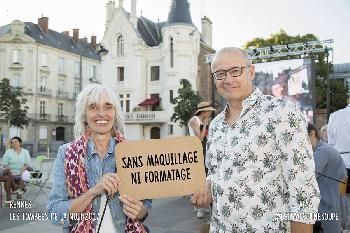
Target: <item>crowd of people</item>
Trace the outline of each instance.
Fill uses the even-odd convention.
[[[211,216],[209,232],[322,232],[337,233],[346,227],[350,209],[349,201],[346,195],[349,191],[348,184],[350,176],[350,106],[331,114],[328,125],[321,128],[320,133],[315,126],[307,122],[304,115],[294,103],[275,94],[282,91],[281,86],[275,86],[274,96],[265,95],[253,85],[255,70],[246,52],[238,48],[230,47],[219,50],[214,56],[211,66],[217,91],[227,102],[226,108],[211,120],[211,113],[217,110],[208,102],[201,102],[188,123],[189,135],[198,137],[202,141],[206,171],[206,187],[192,195],[191,202],[196,209],[198,218],[203,218],[205,211],[210,210]],[[53,184],[48,203],[48,213],[58,215],[57,219],[51,219],[52,223],[61,226],[65,232],[149,232],[143,223],[152,205],[152,200],[137,200],[119,193],[120,180],[118,176],[114,154],[116,144],[126,140],[123,135],[124,125],[117,98],[111,89],[100,84],[93,84],[86,87],[77,97],[74,129],[75,139],[59,148],[53,171]],[[29,169],[29,152],[23,148],[21,138],[15,136],[11,141],[11,149],[7,150],[3,159],[4,167],[0,174],[0,181],[5,182],[6,200],[11,202],[11,193],[25,191],[25,186],[21,175]],[[84,213],[99,217],[88,219],[72,219],[70,215]]]

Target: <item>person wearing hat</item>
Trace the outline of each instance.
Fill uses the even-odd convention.
[[[196,136],[201,140],[203,148],[204,161],[205,161],[206,147],[207,138],[209,123],[210,118],[212,111],[215,111],[216,109],[211,107],[209,103],[210,102],[202,102],[198,104],[198,107],[196,112],[195,112],[193,117],[189,120],[188,124],[189,132],[190,136]],[[199,218],[203,218],[205,209],[199,208],[197,212],[197,217]],[[207,174],[207,170],[206,168],[206,172]]]

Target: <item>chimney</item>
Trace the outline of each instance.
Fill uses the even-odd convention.
[[[136,4],[137,0],[131,0],[131,17],[136,17]]]
[[[109,1],[106,5],[106,27],[107,29],[112,19],[113,15],[114,12],[116,8],[115,7],[115,2],[113,1]]]
[[[73,39],[76,44],[80,43],[79,42],[79,29],[73,29]]]
[[[136,13],[137,3],[136,5],[137,0],[131,0],[131,5],[130,20],[132,23],[135,29],[137,28],[137,21],[138,21]]]
[[[39,18],[38,19],[38,24],[43,32],[44,32],[45,35],[48,35],[48,19],[49,21],[48,17],[41,16],[43,17]]]
[[[69,31],[64,31],[61,33],[67,36],[69,36]]]
[[[92,48],[96,49],[96,36],[92,35],[91,38],[91,44]]]
[[[208,17],[204,16],[201,20],[202,24],[202,34],[204,42],[211,47],[212,45],[212,23]]]

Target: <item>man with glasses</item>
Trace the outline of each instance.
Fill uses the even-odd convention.
[[[253,86],[255,71],[246,52],[238,48],[229,48],[219,50],[213,58],[212,67],[213,75],[218,93],[227,101],[227,106],[210,124],[207,148],[207,159],[206,163],[208,170],[207,186],[201,191],[194,194],[191,200],[196,207],[203,208],[212,203],[213,207],[210,232],[312,232],[312,226],[315,222],[312,214],[317,213],[320,197],[319,190],[314,172],[315,168],[311,146],[307,132],[306,122],[298,108],[292,103],[283,99],[263,95],[259,89]]]

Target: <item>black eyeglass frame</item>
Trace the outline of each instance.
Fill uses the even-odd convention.
[[[213,76],[215,80],[225,80],[227,76],[227,72],[229,72],[232,77],[240,77],[242,75],[244,67],[245,68],[249,68],[252,65],[247,66],[240,66],[242,67],[236,66],[226,70],[220,70],[212,73],[212,77]],[[240,73],[239,75],[235,75],[230,72],[233,71],[238,70],[236,69],[240,69]],[[225,72],[225,76],[224,74],[223,78],[219,78],[217,77],[217,73],[223,73],[221,72]]]

